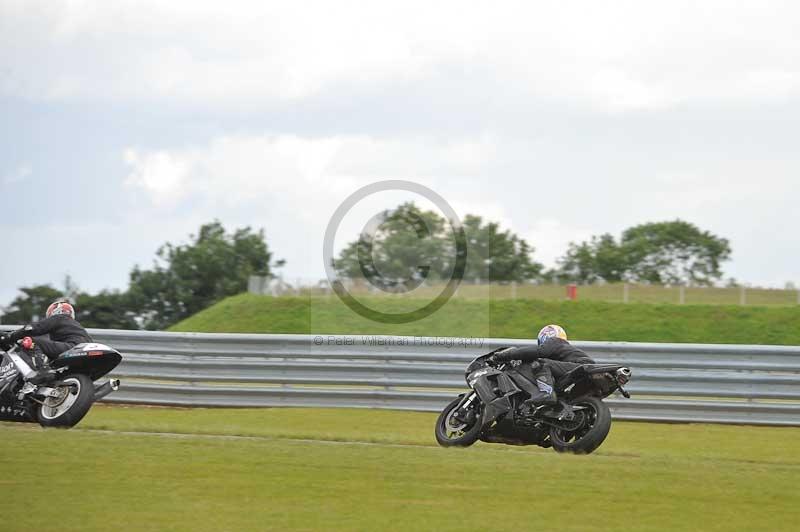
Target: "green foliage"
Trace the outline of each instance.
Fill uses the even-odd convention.
[[[366,279],[378,286],[385,280],[390,292],[403,286],[407,290],[415,288],[425,280],[434,281],[450,278],[455,267],[456,238],[447,220],[435,212],[422,210],[412,203],[404,203],[396,208],[382,212],[358,239],[348,244],[333,263],[338,274],[349,279]],[[502,232],[497,223],[484,221],[480,216],[467,215],[463,222],[467,245],[465,279],[488,281],[521,281],[539,278],[542,270],[542,265],[532,260],[533,248],[523,239],[507,230]]]
[[[616,242],[613,236],[609,234],[604,234],[599,236],[594,236],[590,241],[579,244],[571,243],[564,257],[559,260],[560,270],[556,275],[563,281],[568,281],[589,284],[601,281],[612,283],[622,281],[627,268],[627,258],[624,251]]]
[[[158,249],[157,259],[150,271],[135,267],[130,276],[129,301],[146,329],[160,329],[195,313],[223,298],[246,290],[248,279],[251,275],[270,276],[272,271],[271,254],[265,244],[263,231],[253,232],[249,226],[227,234],[219,220],[202,226],[197,235],[193,235],[189,244],[176,245],[168,243]],[[279,261],[273,266],[281,266],[283,262]]]
[[[54,288],[50,284],[27,287],[23,287],[19,289],[22,294],[15,298],[7,308],[2,317],[2,323],[20,325],[29,323],[38,319],[43,319],[46,309],[52,301],[62,296],[62,292]]]
[[[452,298],[440,311],[421,321],[403,325],[381,324],[362,318],[351,311],[336,298],[314,297],[273,297],[242,294],[225,300],[172,327],[174,331],[215,332],[329,334],[382,334],[519,338],[533,338],[541,326],[548,323],[558,323],[565,327],[573,340],[800,345],[800,330],[795,326],[800,320],[800,307],[768,307],[717,305],[626,304],[585,301],[485,300]],[[420,305],[413,299],[399,300],[395,297],[374,297],[363,299],[371,306],[388,311],[401,311],[403,306]]]
[[[533,248],[523,239],[507,230],[501,231],[498,224],[494,222],[485,222],[481,217],[473,215],[466,215],[463,223],[468,243],[467,252],[467,267],[464,279],[471,280],[478,279],[484,281],[523,281],[540,278],[543,268],[541,264],[532,260]]]
[[[565,256],[559,260],[559,270],[555,273],[559,280],[582,283],[631,281],[646,283],[708,286],[722,277],[720,264],[729,259],[731,251],[728,241],[698,228],[690,223],[678,220],[670,222],[648,223],[629,228],[623,233],[619,243],[609,234],[593,237],[590,241],[579,244],[571,243]]]
[[[103,291],[95,295],[80,292],[78,288],[70,283],[68,277],[67,288],[69,298],[74,304],[76,311],[76,319],[86,328],[97,328],[136,329],[137,325],[134,319],[134,313],[130,309],[126,294],[114,291]],[[19,290],[24,294],[14,300],[10,307],[10,311],[3,315],[2,322],[8,324],[23,325],[39,319],[43,319],[45,311],[51,302],[58,298],[65,297],[63,292],[48,285],[40,285],[33,287],[24,287]]]
[[[405,203],[392,210],[386,210],[371,221],[356,241],[350,243],[341,253],[334,265],[339,275],[353,279],[365,278],[376,284],[384,284],[388,290],[412,289],[426,279],[437,280],[447,276],[454,266],[448,258],[454,256],[453,252],[448,253],[450,246],[446,221],[433,211],[423,211],[411,203]]]
[[[721,278],[720,263],[729,259],[731,250],[728,240],[714,235],[707,231],[702,231],[694,225],[683,221],[678,220],[671,222],[651,223],[639,225],[625,231],[622,236],[621,245],[627,258],[630,278],[635,281],[665,284],[686,284],[706,286],[712,284],[713,280]]]
[[[75,306],[77,314],[76,318],[85,328],[122,329],[138,329],[134,312],[130,310],[131,307],[127,293],[105,290],[95,295],[80,293],[75,296]]]
[[[272,256],[265,243],[263,231],[253,232],[249,226],[227,234],[219,220],[201,226],[197,236],[193,235],[189,244],[165,244],[159,249],[152,269],[148,270],[135,266],[131,272],[129,289],[125,292],[103,290],[95,295],[81,292],[68,275],[64,281],[65,289],[61,291],[47,285],[20,288],[22,294],[11,303],[1,321],[8,324],[24,324],[42,316],[51,301],[66,294],[75,304],[78,320],[86,328],[149,329],[160,329],[187,317],[228,296],[245,291],[250,275],[271,276],[273,268],[284,265],[282,260],[271,262]]]

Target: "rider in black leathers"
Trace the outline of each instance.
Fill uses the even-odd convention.
[[[531,406],[556,403],[557,399],[553,388],[555,380],[581,364],[593,364],[594,360],[581,350],[571,345],[566,339],[566,334],[562,328],[556,325],[548,325],[540,331],[538,338],[539,345],[515,348],[507,350],[492,356],[492,360],[497,363],[508,362],[519,359],[523,364],[532,362],[535,386],[526,391],[532,396],[524,404]]]
[[[60,354],[81,343],[92,342],[92,339],[80,323],[66,314],[60,314],[51,316],[33,324],[28,325],[23,328],[9,334],[9,341],[14,342],[27,336],[31,336],[34,342],[48,358],[52,360],[57,358]]]
[[[62,353],[81,343],[88,343],[93,341],[87,332],[75,318],[75,308],[66,300],[57,300],[48,307],[46,314],[46,318],[38,322],[23,327],[0,338],[0,343],[12,345],[25,337],[31,337],[35,348],[39,350],[51,360],[55,360]],[[41,381],[47,377],[47,372],[36,372],[26,379],[32,382]]]

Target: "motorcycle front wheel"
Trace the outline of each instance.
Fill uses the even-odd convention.
[[[466,447],[471,445],[477,441],[480,435],[481,425],[481,416],[479,411],[475,411],[470,422],[465,422],[454,418],[462,399],[457,397],[443,409],[436,422],[435,431],[436,439],[440,446],[449,447],[455,446],[462,447]],[[478,409],[478,401],[473,401],[471,408]]]
[[[584,407],[576,412],[581,418],[577,427],[563,428],[551,427],[550,432],[550,439],[553,449],[558,452],[568,452],[576,454],[587,454],[592,452],[600,446],[608,435],[611,424],[611,415],[607,405],[598,398],[591,396],[586,396],[571,403],[574,407]]]
[[[94,386],[92,381],[88,376],[81,374],[73,374],[51,385],[57,392],[57,397],[47,397],[39,407],[38,412],[38,422],[44,427],[53,427],[68,428],[77,424],[88,412],[94,402]]]

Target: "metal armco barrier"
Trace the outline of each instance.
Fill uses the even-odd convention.
[[[123,352],[123,362],[112,374],[123,381],[121,388],[103,401],[160,405],[260,407],[275,406],[358,407],[437,411],[466,388],[463,370],[474,357],[502,346],[530,345],[531,340],[355,335],[279,335],[176,333],[136,331],[89,330],[96,341],[108,344]],[[633,398],[611,397],[607,400],[615,419],[679,422],[702,422],[782,425],[800,425],[800,347],[682,344],[574,342],[600,363],[619,363],[631,367],[634,377],[627,387]]]

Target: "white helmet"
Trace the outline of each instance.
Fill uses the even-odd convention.
[[[74,308],[68,301],[64,300],[56,300],[50,305],[46,311],[46,317],[48,318],[55,315],[66,315],[74,319],[76,316]]]
[[[541,329],[537,336],[538,344],[541,345],[551,338],[560,338],[566,341],[567,339],[567,335],[564,329],[558,325],[550,324]]]

